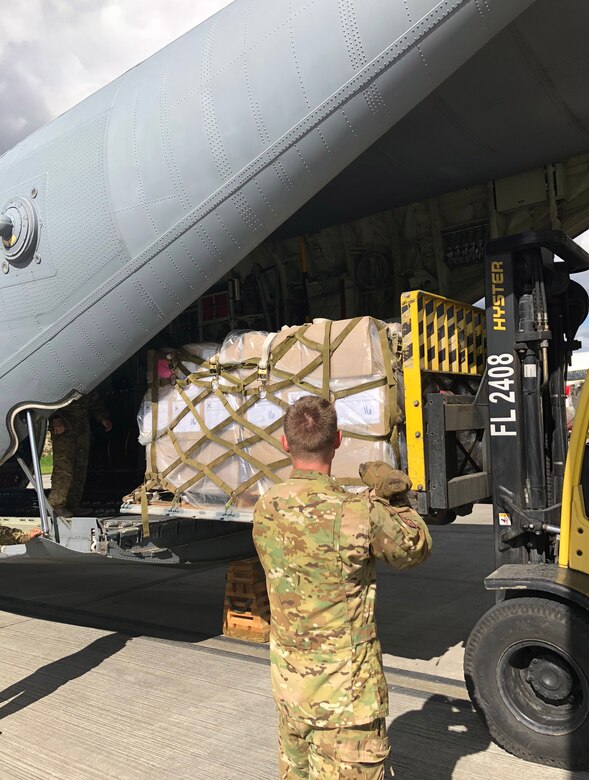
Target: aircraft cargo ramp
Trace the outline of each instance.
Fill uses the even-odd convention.
[[[100,567],[17,561],[0,566],[0,654],[0,776],[5,780],[106,780],[201,780],[276,780],[276,717],[270,690],[267,646],[252,645],[218,636],[221,620],[225,567],[198,571],[145,567],[113,566],[107,578]],[[462,644],[475,621],[492,600],[480,582],[492,563],[491,527],[488,508],[478,508],[475,515],[432,533],[438,554],[412,573],[380,568],[378,618],[391,699],[389,733],[393,747],[391,762],[397,780],[462,780],[494,778],[529,780],[588,779],[588,775],[524,763],[491,744],[487,731],[472,710],[462,680]]]

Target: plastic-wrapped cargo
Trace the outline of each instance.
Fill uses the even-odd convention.
[[[275,334],[270,334],[264,331],[235,330],[231,332],[224,340],[218,353],[219,365],[226,367],[235,367],[240,370],[246,370],[248,366],[257,368],[261,359],[266,341],[273,338]]]
[[[235,450],[240,437],[239,425],[231,418],[231,410],[238,408],[241,402],[241,394],[219,391],[218,375],[214,368],[220,345],[211,344],[189,344],[178,350],[172,349],[150,353],[148,375],[151,381],[138,416],[139,439],[146,447],[147,478],[146,487],[169,492],[195,506],[226,502],[228,494],[239,488],[241,480],[240,458]]]
[[[242,479],[241,458],[233,451],[240,438],[240,426],[233,421],[226,407],[226,402],[232,409],[239,401],[231,395],[225,395],[224,403],[212,393],[193,406],[196,415],[191,413],[175,424],[175,418],[166,432],[148,444],[146,454],[148,470],[155,474],[164,488],[178,494],[191,505],[199,506],[214,503],[225,503],[233,492],[239,488]]]
[[[282,420],[288,406],[304,394],[315,394],[335,401],[343,441],[334,458],[333,473],[340,483],[352,489],[360,485],[358,465],[365,460],[383,460],[399,465],[396,443],[397,401],[397,338],[384,323],[370,317],[339,321],[320,320],[272,334],[256,331],[231,332],[218,350],[191,345],[165,354],[163,364],[160,353],[152,357],[152,380],[139,416],[140,440],[147,445],[147,491],[170,491],[176,498],[198,507],[223,502],[241,509],[251,509],[258,497],[274,483],[286,479],[291,470],[290,460],[281,447]],[[197,366],[189,360],[191,354],[198,356]]]
[[[286,479],[290,470],[290,459],[281,448],[280,437],[282,431],[281,422],[285,409],[267,398],[265,388],[260,376],[260,365],[264,356],[269,353],[271,344],[276,334],[259,331],[240,331],[231,332],[223,342],[219,354],[220,381],[230,386],[238,387],[241,392],[242,406],[240,410],[240,450],[244,455],[239,459],[240,475],[240,488],[230,498],[238,508],[250,508],[259,495],[274,482]]]
[[[339,321],[317,320],[310,324],[282,329],[272,341],[268,359],[268,378],[265,386],[266,398],[281,403],[283,410],[304,394],[316,394],[334,401],[338,417],[338,427],[343,433],[342,443],[334,458],[332,473],[340,483],[350,489],[361,485],[358,475],[358,465],[365,460],[383,460],[397,466],[399,462],[396,444],[396,424],[398,417],[396,390],[398,372],[396,339],[391,340],[389,331],[385,323],[368,316]],[[269,485],[268,481],[261,479],[248,490],[248,499],[253,502]],[[275,454],[270,450],[262,448],[262,456]],[[288,474],[287,467],[279,474],[283,480]]]

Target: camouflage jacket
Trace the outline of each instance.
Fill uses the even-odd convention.
[[[54,419],[61,419],[67,431],[76,432],[81,428],[88,426],[91,417],[99,422],[109,417],[109,414],[97,391],[93,390],[89,394],[84,395],[68,404],[68,405],[57,410],[51,415],[49,426],[52,433],[54,430]]]
[[[425,523],[409,506],[391,506],[386,500],[347,492],[330,477],[315,472],[294,470],[288,481],[275,486],[260,498],[255,508],[253,534],[255,545],[266,574],[271,611],[271,659],[273,691],[278,707],[291,717],[315,727],[358,726],[388,713],[388,696],[374,616],[376,588],[375,558],[380,559],[397,568],[413,567],[426,559],[431,549],[431,539]]]

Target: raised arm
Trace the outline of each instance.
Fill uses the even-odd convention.
[[[371,550],[374,556],[385,561],[394,568],[408,568],[422,563],[431,553],[432,541],[426,524],[417,512],[411,508],[407,499],[407,493],[411,486],[409,479],[404,473],[383,462],[371,462],[360,465],[360,477],[370,489],[369,502],[369,533]]]
[[[369,499],[370,505],[370,545],[373,555],[396,568],[408,568],[418,565],[427,559],[431,551],[432,543],[428,528],[422,518],[410,506],[392,506],[385,498],[374,497]]]

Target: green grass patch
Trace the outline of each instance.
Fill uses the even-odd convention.
[[[53,455],[42,455],[40,460],[41,470],[41,474],[51,474],[53,467]]]

